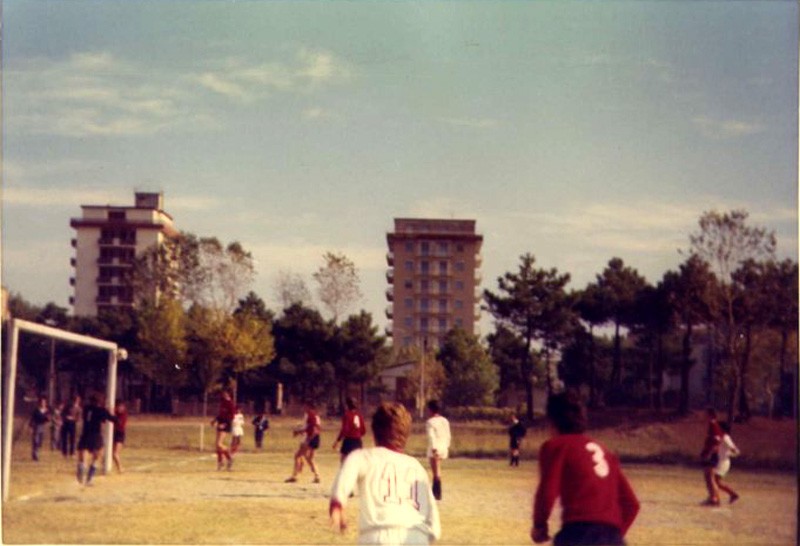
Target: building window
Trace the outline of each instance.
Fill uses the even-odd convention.
[[[110,211],[109,210],[108,215],[109,220],[125,220],[126,218],[126,212],[124,211]]]
[[[411,328],[413,325],[413,318],[411,317],[406,317],[403,322],[404,326],[408,328]]]
[[[430,269],[430,265],[428,261],[422,261],[420,264],[420,270],[422,274],[429,274]]]
[[[439,329],[442,333],[447,331],[447,320],[443,318],[439,318]]]
[[[413,284],[411,280],[408,280],[404,281],[404,288],[408,289],[412,289],[413,288]]]
[[[464,281],[458,280],[456,281],[455,282],[455,286],[456,290],[461,291],[465,290],[464,289]]]
[[[429,293],[430,285],[428,280],[421,280],[420,282],[420,286],[421,292],[425,293]]]
[[[460,253],[463,252],[464,252],[464,245],[462,244],[457,244],[456,247],[456,251]]]
[[[465,271],[465,262],[461,261],[457,261],[459,262],[456,262],[455,267],[456,271],[461,272]]]
[[[448,262],[446,261],[439,261],[439,273],[444,275],[447,274],[448,270]]]
[[[404,301],[404,307],[408,309],[412,309],[413,307],[413,302],[412,298],[405,298]]]
[[[427,318],[421,318],[420,321],[420,330],[424,332],[428,331],[429,324]]]
[[[414,266],[413,261],[409,260],[408,260],[404,262],[404,264],[405,270],[409,272],[413,272],[414,268]]]
[[[413,252],[414,248],[414,243],[412,242],[406,242],[404,246],[406,251],[409,252]]]
[[[449,250],[449,243],[447,242],[440,242],[439,245],[439,253],[442,255],[447,255],[447,254]]]
[[[439,292],[443,294],[447,292],[448,286],[448,282],[445,280],[440,280],[439,283]]]
[[[439,299],[439,311],[443,313],[447,311],[447,300],[445,299]]]
[[[430,243],[425,241],[424,241],[420,243],[420,247],[421,253],[424,257],[430,254]]]
[[[463,301],[461,300],[455,300],[455,308],[458,309],[463,309]]]
[[[403,346],[406,347],[410,347],[412,344],[412,338],[409,336],[407,336],[403,338]]]
[[[420,304],[421,311],[426,312],[430,309],[430,304],[429,299],[425,298],[422,298]]]
[[[455,320],[455,327],[459,328],[463,328],[463,320],[459,318],[458,318],[456,319]]]

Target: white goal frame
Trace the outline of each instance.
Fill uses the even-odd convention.
[[[8,320],[7,340],[5,400],[5,413],[3,422],[2,485],[2,501],[8,501],[10,486],[11,455],[14,423],[14,411],[19,332],[24,331],[72,343],[91,346],[108,351],[108,369],[106,395],[106,404],[109,411],[114,412],[117,377],[118,345],[112,342],[74,333],[56,328],[19,319],[12,318]],[[107,421],[105,428],[104,472],[108,473],[111,469],[113,452],[113,423]]]

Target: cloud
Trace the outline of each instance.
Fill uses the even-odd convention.
[[[706,117],[695,117],[691,121],[703,135],[709,138],[718,140],[742,137],[764,132],[765,128],[762,124],[737,120],[716,120]]]
[[[37,187],[11,186],[7,185],[3,191],[2,198],[4,207],[9,205],[39,207],[64,207],[75,208],[83,204],[126,203],[132,200],[131,192],[121,189],[117,190],[83,189],[60,187]]]
[[[347,246],[336,248],[303,240],[288,241],[254,244],[243,242],[246,248],[251,251],[257,262],[257,267],[260,274],[268,274],[284,270],[310,275],[323,265],[323,254],[330,251],[343,254],[353,261],[358,271],[386,271],[386,248],[382,247]]]
[[[498,126],[499,124],[498,120],[490,118],[463,118],[443,117],[438,119],[444,123],[451,125],[479,129],[492,128]]]
[[[452,197],[436,196],[431,197],[412,203],[404,214],[405,216],[427,218],[441,218],[445,219],[456,218],[477,218],[481,215],[470,204]]]
[[[342,117],[340,115],[326,109],[319,107],[311,107],[303,111],[302,116],[303,119],[309,121],[315,121],[336,119],[340,119]]]

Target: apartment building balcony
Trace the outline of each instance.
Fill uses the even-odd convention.
[[[476,270],[474,278],[476,283],[476,284],[480,284],[482,282],[483,278],[483,276],[481,272]]]
[[[70,265],[73,267],[77,266],[76,265],[76,257],[75,259],[74,257],[70,259]]]
[[[384,330],[387,337],[392,337],[393,335],[393,330],[392,325],[387,325]]]
[[[387,288],[385,293],[388,301],[394,301],[394,292],[392,287],[388,287],[390,288]]]
[[[118,246],[136,246],[136,240],[129,238],[98,238],[98,245],[106,247],[109,246],[117,247]]]
[[[482,264],[483,259],[482,254],[478,253],[476,253],[474,257],[476,267],[480,267]]]
[[[75,304],[75,300],[74,296],[70,296],[69,299],[69,304],[74,306]]]
[[[392,266],[394,265],[394,253],[390,251],[391,252],[387,252],[386,257],[387,261],[387,265]]]
[[[70,277],[69,282],[71,286],[75,286],[76,281],[75,277]]]
[[[71,245],[73,248],[77,248],[77,240],[76,238],[72,238],[71,241]]]
[[[116,257],[110,258],[107,257],[97,258],[97,263],[101,265],[113,265],[125,267],[132,267],[133,265],[132,261],[125,259]]]
[[[388,305],[385,309],[385,314],[388,319],[392,319],[393,317],[393,305]]]
[[[386,274],[387,282],[391,284],[394,282],[394,268],[389,268],[387,269]]]

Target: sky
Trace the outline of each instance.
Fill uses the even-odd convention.
[[[178,229],[243,244],[255,257],[257,276],[252,289],[276,310],[275,281],[280,271],[298,274],[314,289],[313,275],[327,250],[346,254],[359,270],[364,308],[385,326],[386,236],[396,217],[471,218],[483,236],[483,288],[496,290],[498,276],[517,268],[521,254],[533,253],[539,266],[571,274],[570,289],[584,288],[616,256],[654,283],[681,263],[703,212],[746,209],[749,223],[776,231],[779,257],[797,260],[798,118],[798,4],[794,1],[457,2],[4,0],[2,34],[2,284],[38,305],[51,301],[68,308],[72,256],[70,218],[81,216],[81,204],[133,205],[133,191],[161,191]],[[482,334],[489,333],[489,318],[482,318]]]

